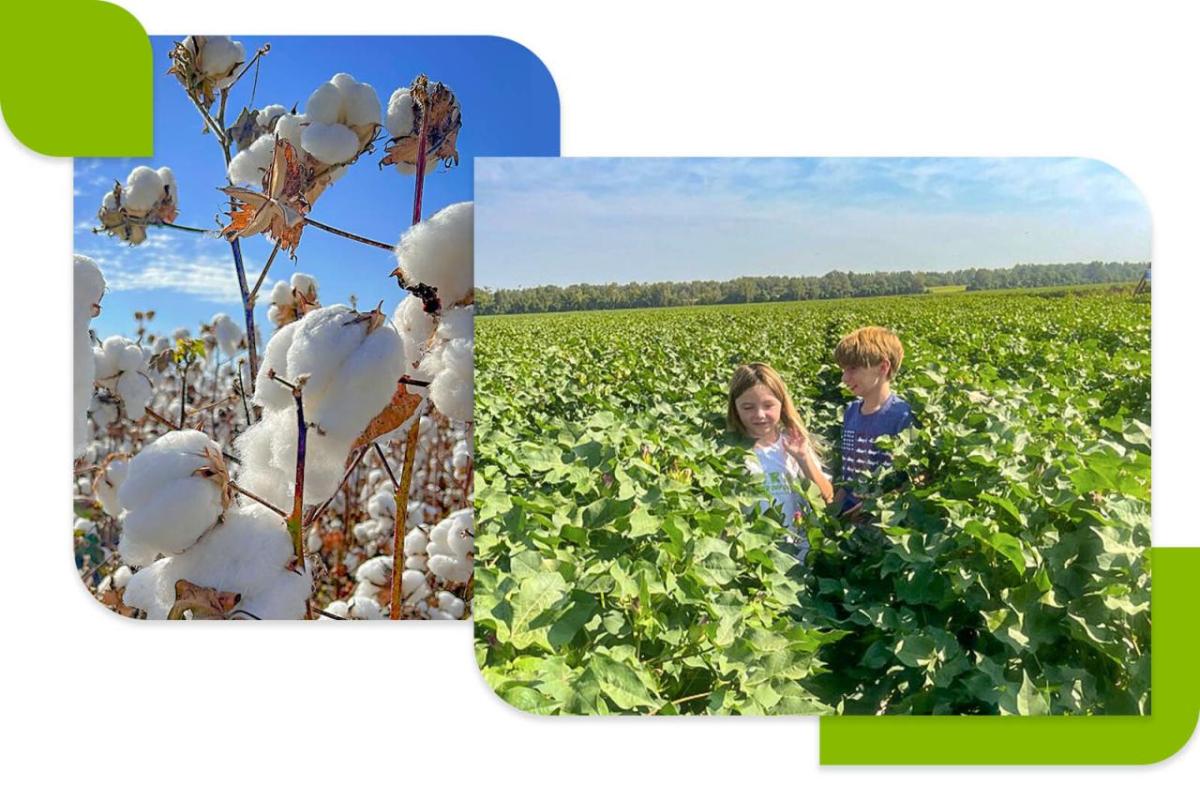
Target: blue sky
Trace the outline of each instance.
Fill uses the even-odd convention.
[[[553,155],[559,152],[559,103],[552,77],[536,57],[512,41],[488,37],[264,37],[235,35],[250,55],[266,41],[273,47],[261,62],[253,105],[303,105],[314,89],[340,71],[373,85],[384,108],[392,92],[423,72],[454,90],[463,108],[463,127],[458,138],[459,166],[427,175],[423,205],[426,218],[448,204],[472,198],[473,157],[493,155]],[[173,76],[166,75],[172,41],[178,37],[151,37],[155,55],[155,155],[148,159],[79,159],[75,163],[74,249],[98,260],[109,284],[101,315],[92,321],[99,336],[132,332],[134,310],[155,309],[155,329],[167,333],[181,325],[197,334],[199,324],[222,310],[241,321],[242,313],[229,245],[222,241],[164,229],[150,229],[147,241],[136,248],[91,232],[102,196],[137,164],[172,167],[180,195],[178,223],[214,229],[224,195],[216,189],[226,184],[221,150],[211,136],[201,134],[202,121]],[[404,295],[388,275],[395,265],[389,253],[311,229],[305,230],[294,263],[281,255],[272,266],[266,287],[298,270],[317,276],[322,303],[346,302],[353,292],[362,307],[384,300],[389,313]],[[316,201],[312,218],[384,242],[396,242],[410,222],[414,178],[376,167],[382,151],[365,156]],[[272,247],[263,236],[242,241],[251,285]],[[251,99],[253,69],[231,94],[229,124]],[[265,301],[257,307],[256,324],[269,330]]]
[[[1137,188],[1116,169],[1089,159],[816,159],[589,159],[489,158],[476,163],[476,285],[497,288],[556,284],[726,279],[746,275],[819,275],[834,269],[861,271],[1011,266],[1017,263],[1149,260],[1151,243],[1151,217]]]

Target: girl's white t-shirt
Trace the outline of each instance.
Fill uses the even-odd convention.
[[[798,486],[802,473],[799,462],[785,450],[781,435],[770,445],[764,447],[754,446],[753,450],[754,458],[747,458],[747,467],[751,473],[762,476],[767,490],[782,513],[784,524],[793,531],[797,530],[796,520],[798,511],[801,515],[809,510],[809,506]],[[795,542],[801,561],[807,553],[809,546],[806,537],[796,537]],[[768,507],[768,502],[764,500],[760,505],[764,512]]]

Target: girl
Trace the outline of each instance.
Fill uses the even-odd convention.
[[[763,475],[766,487],[781,510],[786,525],[795,532],[800,518],[808,507],[796,484],[801,474],[816,485],[826,503],[833,498],[833,489],[821,466],[814,443],[794,406],[783,380],[773,368],[763,363],[753,363],[737,368],[730,383],[728,410],[728,427],[754,440],[753,457],[747,460],[747,467],[754,473]],[[808,550],[806,538],[796,537],[797,557],[802,561]]]

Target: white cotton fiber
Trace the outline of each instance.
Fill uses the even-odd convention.
[[[232,358],[238,353],[245,338],[245,335],[240,326],[236,324],[228,314],[218,313],[212,319],[210,324],[219,346],[228,358]]]
[[[459,598],[452,593],[443,590],[436,593],[437,609],[447,614],[450,619],[461,619],[465,610],[465,603]]]
[[[278,104],[272,104],[258,110],[255,120],[255,125],[262,130],[269,131],[274,124],[287,113],[287,109],[283,106]]]
[[[88,436],[87,415],[94,388],[95,364],[89,328],[91,320],[100,310],[100,302],[106,286],[103,276],[96,262],[86,256],[75,254],[74,259],[73,327],[73,399],[74,449],[77,456],[86,446]]]
[[[350,612],[349,605],[346,601],[340,600],[335,600],[325,607],[324,611],[328,613],[344,619],[349,617]],[[324,616],[318,616],[318,620],[330,620],[332,619]]]
[[[389,490],[381,490],[373,495],[369,500],[367,506],[368,515],[372,518],[378,520],[394,520],[396,513],[395,495]]]
[[[342,96],[338,88],[332,82],[327,82],[317,87],[309,97],[306,103],[304,114],[310,123],[338,124],[341,110]]]
[[[437,409],[451,419],[469,423],[473,418],[474,342],[470,339],[456,339],[446,343],[438,350],[430,354],[422,365],[422,369],[434,376],[429,389],[429,397]]]
[[[412,283],[424,283],[436,287],[443,307],[448,307],[466,298],[473,291],[473,202],[462,202],[444,208],[427,220],[414,226],[403,235],[395,250],[399,266]]]
[[[390,556],[382,555],[368,560],[362,563],[355,572],[356,581],[373,585],[377,588],[385,588],[390,586],[393,572]]]
[[[230,510],[222,523],[207,533],[184,553],[160,560],[134,575],[126,590],[125,603],[145,610],[150,618],[165,618],[173,603],[175,582],[183,578],[194,584],[242,596],[231,618],[298,619],[305,615],[305,603],[311,592],[311,576],[287,569],[293,558],[292,545],[283,520],[263,507]],[[250,615],[237,614],[238,609]]]
[[[131,460],[126,477],[118,493],[118,501],[127,511],[119,546],[124,562],[133,565],[146,565],[158,554],[176,554],[188,548],[217,521],[223,510],[222,489],[217,482],[195,474],[211,466],[212,454],[220,455],[220,446],[200,431],[185,430],[168,432],[145,448]]]
[[[382,608],[376,600],[367,597],[355,596],[349,602],[349,615],[352,619],[361,620],[378,620],[384,617]]]
[[[449,309],[442,312],[437,330],[437,337],[442,340],[473,339],[474,329],[474,305]]]
[[[143,216],[148,213],[159,200],[163,197],[164,187],[162,178],[159,173],[147,166],[138,166],[131,171],[123,187],[122,202],[123,207],[133,216]]]
[[[119,516],[124,509],[120,504],[118,497],[118,492],[128,472],[128,457],[122,454],[112,457],[96,474],[93,480],[91,488],[107,514],[115,518]]]
[[[257,426],[270,427],[269,466],[290,475],[294,470],[297,442],[295,402],[290,390],[268,376],[271,372],[293,384],[302,376],[308,376],[302,392],[307,428],[305,474],[305,502],[318,504],[336,491],[352,444],[370,422],[389,402],[402,371],[402,345],[398,333],[383,324],[368,334],[373,317],[340,305],[315,309],[302,318],[278,330],[269,343],[258,378],[255,399],[264,409],[264,418]],[[254,458],[243,463],[243,469],[252,473],[265,466]]]
[[[163,166],[156,171],[164,187],[164,194],[171,199],[171,201],[177,203],[178,199],[177,188],[173,172],[169,167]]]
[[[94,350],[95,360],[96,384],[106,388],[122,401],[126,415],[133,420],[140,419],[153,393],[153,387],[149,377],[147,354],[134,342],[117,334],[106,339],[102,345]]]
[[[430,532],[430,540],[426,550],[428,554],[428,569],[435,575],[445,581],[452,583],[464,583],[471,577],[473,569],[473,510],[463,509],[453,513],[436,525]]]
[[[318,291],[318,283],[315,277],[308,274],[298,272],[291,275],[290,287],[296,291],[309,298],[315,298]]]
[[[308,121],[307,116],[302,114],[285,114],[276,121],[275,133],[278,137],[287,141],[296,148],[302,148],[301,142],[302,132]]]
[[[243,44],[226,36],[205,36],[200,58],[200,67],[207,76],[220,78],[216,83],[217,88],[224,88],[232,84],[236,67],[245,61],[245,53]]]
[[[357,134],[345,125],[312,122],[303,131],[301,139],[302,147],[316,159],[326,164],[338,164],[352,160],[357,154],[360,146]]]
[[[288,282],[280,280],[273,285],[270,294],[270,303],[278,305],[285,305],[291,301],[291,287]]]
[[[343,100],[342,107],[344,118],[344,123],[349,126],[379,125],[381,121],[381,108],[377,93],[370,84],[361,83],[356,84],[342,88]]]
[[[386,117],[386,128],[394,139],[411,135],[415,125],[417,110],[416,103],[408,87],[402,87],[394,92],[389,99]]]
[[[404,339],[406,368],[415,366],[425,354],[428,342],[435,329],[436,319],[424,311],[422,301],[414,295],[408,295],[397,307],[393,316],[393,324]]]
[[[231,183],[261,186],[266,171],[270,168],[274,155],[275,137],[271,134],[264,134],[257,139],[246,149],[239,152],[231,161],[228,170],[228,176]]]

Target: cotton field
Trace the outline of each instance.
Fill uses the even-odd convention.
[[[343,72],[314,88],[302,111],[275,103],[245,107],[232,124],[225,119],[240,80],[271,48],[252,53],[226,37],[191,36],[174,45],[170,67],[224,157],[226,185],[212,194],[227,208],[228,224],[218,230],[181,224],[175,175],[168,166],[140,165],[97,201],[97,232],[137,248],[165,228],[227,240],[230,276],[236,274],[242,305],[198,320],[192,329],[158,330],[153,309],[104,326],[130,332],[98,339],[92,328],[103,311],[107,283],[101,265],[83,254],[74,261],[74,474],[76,563],[84,583],[102,604],[124,616],[157,619],[460,619],[470,616],[474,548],[472,504],[473,330],[473,205],[454,203],[423,218],[420,201],[429,164],[453,165],[462,112],[448,87],[421,77],[393,92],[387,122],[374,87]],[[280,252],[294,255],[307,228],[394,252],[395,295],[371,309],[322,299],[320,271],[287,273]],[[385,244],[319,222],[310,216],[319,197],[360,162],[378,146],[386,151],[379,180],[412,186],[413,208],[398,208],[395,241]],[[240,241],[264,235],[274,248],[258,276],[247,274]],[[262,305],[268,325],[255,327],[255,305]]]

